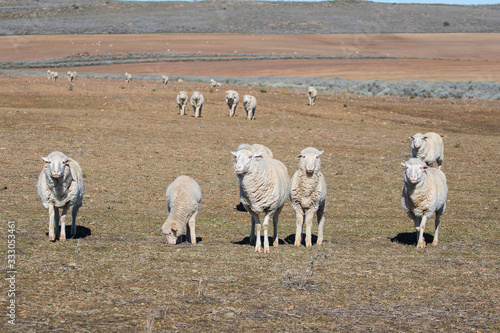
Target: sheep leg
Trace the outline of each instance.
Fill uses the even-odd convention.
[[[428,218],[424,215],[422,218],[420,225],[419,237],[418,240],[417,244],[417,248],[425,248],[426,244],[424,238],[424,232],[426,224]]]
[[[64,207],[62,212],[61,215],[61,223],[60,240],[66,240],[66,228],[65,230],[66,224],[66,220],[68,208]]]
[[[440,222],[440,216],[443,214],[442,209],[441,209],[436,212],[435,227],[435,233],[432,245],[435,246],[437,246],[438,242],[438,237]]]
[[[195,222],[198,211],[196,211],[191,217],[189,220],[187,229],[189,233],[190,237],[190,240],[192,244],[196,244],[196,239],[195,226]]]
[[[323,205],[319,207],[317,212],[318,228],[318,234],[317,245],[321,245],[323,240],[323,232],[325,220],[325,204],[323,204]]]
[[[437,162],[439,170],[441,170],[443,162],[443,156],[441,156],[437,158]]]
[[[304,215],[301,208],[297,208],[299,209],[296,209],[296,232],[294,246],[298,246],[297,247],[301,245],[302,235],[303,223],[304,219]]]
[[[305,214],[305,219],[306,237],[305,241],[306,243],[306,247],[311,247],[312,245],[312,222],[314,215],[314,210],[312,209],[308,209]]]
[[[260,237],[261,233],[261,224],[258,216],[254,216],[256,233],[256,237],[255,252],[262,252],[261,241]]]
[[[414,222],[415,229],[417,233],[420,231],[421,218],[419,217],[414,216],[413,218]]]
[[[249,241],[251,245],[255,244],[255,227],[256,221],[255,223],[255,218],[252,214],[251,219],[251,229],[250,234]]]
[[[264,253],[270,253],[269,243],[268,234],[268,230],[270,215],[270,213],[267,213],[264,218],[264,220],[262,226],[264,230]]]
[[[282,210],[282,207],[281,207],[274,213],[273,218],[273,233],[274,231],[273,240],[273,247],[278,247],[279,243],[278,232],[278,224],[279,216]]]
[[[71,236],[72,238],[76,237],[77,231],[76,220],[79,208],[80,207],[74,207],[72,210],[72,219]]]
[[[56,239],[56,229],[55,231],[56,226],[56,222],[57,222],[57,226],[59,225],[57,217],[56,219],[56,214],[58,214],[58,209],[53,206],[54,205],[49,205],[49,240],[51,241],[55,241]]]

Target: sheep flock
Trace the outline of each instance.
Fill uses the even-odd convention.
[[[255,252],[270,253],[268,231],[271,220],[273,225],[273,246],[278,246],[279,217],[288,199],[296,217],[295,246],[312,247],[313,216],[317,215],[317,247],[323,243],[326,218],[326,180],[320,168],[323,151],[313,147],[306,147],[295,157],[298,161],[298,168],[290,178],[286,164],[276,158],[271,149],[261,144],[242,143],[231,153],[235,159],[233,169],[239,184],[239,194],[240,202],[250,216],[251,225],[249,243],[255,245]],[[435,214],[435,233],[433,245],[437,245],[441,217],[445,211],[448,190],[445,175],[442,169],[444,157],[444,145],[440,134],[429,132],[424,134],[417,133],[409,137],[410,145],[410,158],[402,164],[404,168],[401,200],[402,208],[414,223],[417,234],[417,248],[425,248],[423,236],[427,221]],[[49,213],[49,240],[66,240],[65,225],[68,210],[72,211],[71,237],[76,237],[76,217],[83,202],[84,190],[83,172],[78,162],[57,150],[42,158],[44,163],[38,179],[37,190],[43,206]],[[196,245],[195,222],[201,202],[202,190],[196,180],[181,173],[167,188],[166,195],[168,217],[161,228],[169,246],[180,242],[182,233],[186,233],[186,240]],[[185,115],[188,102],[192,105],[195,118],[200,118],[205,99],[201,91],[193,91],[190,97],[186,91],[179,91],[176,100],[180,115]],[[230,117],[235,117],[240,95],[234,90],[227,90],[223,104],[228,105]],[[245,94],[242,100],[247,119],[254,120],[257,101],[253,95]],[[317,89],[309,86],[306,93],[310,107],[316,103]],[[57,81],[58,74],[48,69],[47,79]],[[76,77],[76,72],[68,71],[68,79],[71,83]],[[168,84],[168,78],[165,74],[161,79],[164,87]],[[209,87],[220,87],[219,83],[212,79]],[[126,72],[125,77],[127,83],[131,82],[133,76]],[[305,224],[305,239],[301,237]],[[432,167],[436,161],[438,168]]]

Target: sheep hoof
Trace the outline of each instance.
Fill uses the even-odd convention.
[[[300,242],[296,242],[295,241],[294,246],[299,247],[301,246],[301,243]]]
[[[438,241],[436,240],[434,240],[432,244],[433,246],[437,246],[438,245]]]
[[[255,252],[260,252],[258,253],[262,252],[262,248],[260,246],[256,246],[255,248]]]
[[[270,253],[270,251],[269,247],[264,247],[264,253]]]
[[[279,243],[278,239],[276,239],[273,243],[273,247],[278,247]]]
[[[426,244],[425,241],[420,241],[422,242],[418,242],[417,248],[423,248],[421,249],[425,248]]]

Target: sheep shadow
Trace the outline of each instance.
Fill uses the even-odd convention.
[[[285,238],[285,242],[288,244],[290,244],[294,245],[296,236],[295,234],[291,234]],[[318,238],[319,237],[313,234],[312,233],[311,238],[312,245],[315,245],[317,242]],[[300,244],[305,246],[305,233],[302,233],[301,236],[301,240]]]
[[[66,225],[65,230],[66,232],[66,236],[67,240],[72,239],[82,239],[91,236],[91,229],[81,226],[76,225],[76,235],[74,236],[71,235],[71,225]],[[60,240],[60,235],[61,234],[57,235],[56,240]],[[46,233],[47,238],[49,234],[48,232],[47,232]]]
[[[185,234],[180,236],[180,240],[177,243],[177,245],[183,243],[191,244],[190,241]],[[203,239],[200,237],[196,237],[196,244],[201,243]]]
[[[250,243],[250,238],[251,237],[247,236],[240,241],[234,241],[233,244],[240,245],[250,245],[254,246],[255,244],[255,242]],[[271,247],[274,241],[272,236],[268,236],[268,240]],[[284,245],[287,243],[283,240],[278,238],[278,244],[280,245]],[[261,237],[261,242],[262,246],[264,242],[264,238],[262,235]]]
[[[396,236],[390,239],[391,242],[406,245],[411,245],[416,246],[418,241],[418,233],[416,232],[412,232],[410,233],[400,233]],[[427,244],[432,243],[434,238],[434,236],[430,234],[424,232],[424,239]]]
[[[247,212],[247,211],[242,203],[241,202],[234,208],[238,211],[243,212]]]

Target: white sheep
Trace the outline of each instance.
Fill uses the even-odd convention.
[[[210,84],[212,88],[216,87],[217,83],[214,79],[210,79]]]
[[[216,82],[216,86],[217,88],[221,88],[222,84],[221,82]]]
[[[229,113],[230,117],[235,116],[236,108],[239,102],[239,93],[233,90],[228,90],[227,92],[226,90],[226,95],[225,100],[230,112]]]
[[[255,239],[255,252],[262,252],[260,236],[261,232],[261,223],[259,219],[259,214],[265,214],[262,226],[264,230],[264,253],[269,253],[268,227],[270,218],[273,217],[274,237],[273,246],[278,246],[278,224],[279,216],[281,212],[289,194],[290,184],[287,167],[281,162],[271,157],[267,151],[271,151],[266,147],[260,145],[266,150],[258,149],[256,145],[241,144],[236,152],[231,152],[235,158],[234,169],[239,182],[239,189],[240,201],[251,216],[251,224],[250,241],[252,244]]]
[[[190,99],[190,102],[193,107],[195,116],[197,118],[201,116],[202,109],[204,101],[204,98],[202,94],[198,91],[194,91]]]
[[[125,80],[127,84],[131,82],[132,80],[132,75],[129,73],[125,73]]]
[[[250,120],[255,119],[255,114],[257,103],[256,99],[254,96],[250,95],[244,95],[243,98],[243,106],[246,112],[247,116],[246,118]]]
[[[166,197],[168,213],[168,217],[162,226],[162,233],[166,235],[167,243],[171,245],[176,244],[180,236],[186,231],[186,238],[190,240],[192,244],[196,244],[195,222],[202,199],[201,189],[198,183],[190,177],[185,175],[181,175],[174,180],[167,188],[166,193]]]
[[[444,146],[443,141],[440,135],[433,132],[429,132],[424,134],[418,133],[409,138],[411,145],[411,155],[415,158],[419,158],[423,161],[428,165],[432,167],[436,160],[440,170],[444,159]]]
[[[49,70],[47,70],[47,78],[49,81],[53,79],[52,76],[52,72],[49,68]]]
[[[317,89],[311,86],[309,87],[307,92],[309,101],[309,105],[314,105],[318,94]]]
[[[302,235],[303,224],[305,221],[306,229],[306,247],[312,247],[311,237],[312,221],[315,214],[317,215],[318,227],[318,237],[317,244],[321,246],[323,239],[323,231],[325,220],[326,195],[327,191],[326,184],[324,177],[320,170],[321,161],[319,156],[325,151],[320,151],[313,147],[309,147],[302,150],[296,158],[299,159],[298,170],[293,174],[291,182],[290,199],[292,207],[296,215],[296,227],[295,246],[300,246]]]
[[[417,246],[419,248],[424,248],[426,244],[423,235],[427,221],[436,213],[435,224],[435,233],[433,243],[435,247],[438,243],[438,234],[440,223],[440,217],[445,211],[448,188],[445,174],[439,169],[429,167],[426,163],[417,158],[410,158],[407,162],[401,164],[405,167],[404,176],[404,185],[401,198],[402,206],[409,217],[413,220],[416,231],[419,232]]]
[[[69,158],[61,152],[56,151],[51,153],[46,157],[41,157],[45,162],[44,166],[38,178],[37,189],[38,195],[43,205],[49,212],[49,239],[54,242],[58,233],[59,235],[59,218],[61,223],[60,240],[66,240],[66,217],[68,209],[72,209],[72,220],[71,235],[76,236],[76,219],[79,208],[82,206],[82,201],[84,194],[84,182],[82,169],[76,160]],[[59,208],[62,208],[62,214],[59,216]]]
[[[78,73],[69,71],[67,72],[68,76],[68,81],[72,82],[75,78],[76,78],[77,74]]]
[[[59,73],[57,72],[53,72],[55,71],[51,72],[52,80],[57,81],[58,77],[59,77]]]
[[[188,101],[189,98],[187,93],[184,91],[180,91],[177,95],[176,99],[179,109],[180,115],[185,115],[186,113],[186,109]]]
[[[167,75],[163,75],[162,78],[162,82],[165,87],[168,83],[169,79]]]

